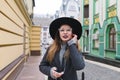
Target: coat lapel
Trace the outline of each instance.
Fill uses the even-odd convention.
[[[58,73],[59,72],[63,71],[64,66],[63,68],[63,64],[64,60],[62,63],[62,65],[60,64],[59,53],[57,53],[55,57],[55,64],[58,69]]]

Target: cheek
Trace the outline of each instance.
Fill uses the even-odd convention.
[[[73,37],[71,32],[70,34],[69,32],[68,37],[70,39]]]
[[[72,37],[74,35],[72,33],[68,33],[70,34],[68,35]]]
[[[69,37],[72,38],[73,36],[74,35],[70,34]]]
[[[63,35],[59,33],[60,39],[61,37],[61,40]]]
[[[61,36],[63,35],[59,33],[60,38]]]

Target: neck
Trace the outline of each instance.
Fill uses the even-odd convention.
[[[66,48],[67,44],[68,43],[64,42],[61,44],[61,48]]]
[[[62,46],[63,45],[67,44],[67,42],[62,42]]]

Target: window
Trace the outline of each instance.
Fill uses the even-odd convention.
[[[94,48],[99,48],[99,31],[97,30],[95,30],[95,33],[93,35],[93,44]]]
[[[84,8],[84,18],[88,18],[89,16],[89,5],[85,5]]]
[[[112,49],[116,49],[116,35],[115,28],[113,27],[111,27],[109,33],[109,48]]]

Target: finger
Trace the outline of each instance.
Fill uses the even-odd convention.
[[[63,74],[63,72],[60,73],[56,72],[56,76],[59,77],[61,77]]]
[[[77,38],[77,35],[75,33],[74,37]]]
[[[59,73],[62,75],[65,73],[63,72]]]
[[[60,73],[53,70],[53,76],[56,78],[61,77],[64,73],[65,72],[60,72]]]
[[[57,70],[57,68],[55,67],[51,68],[54,70]]]
[[[55,72],[55,70],[53,75],[56,79],[57,78],[61,76],[57,73],[59,72]]]

